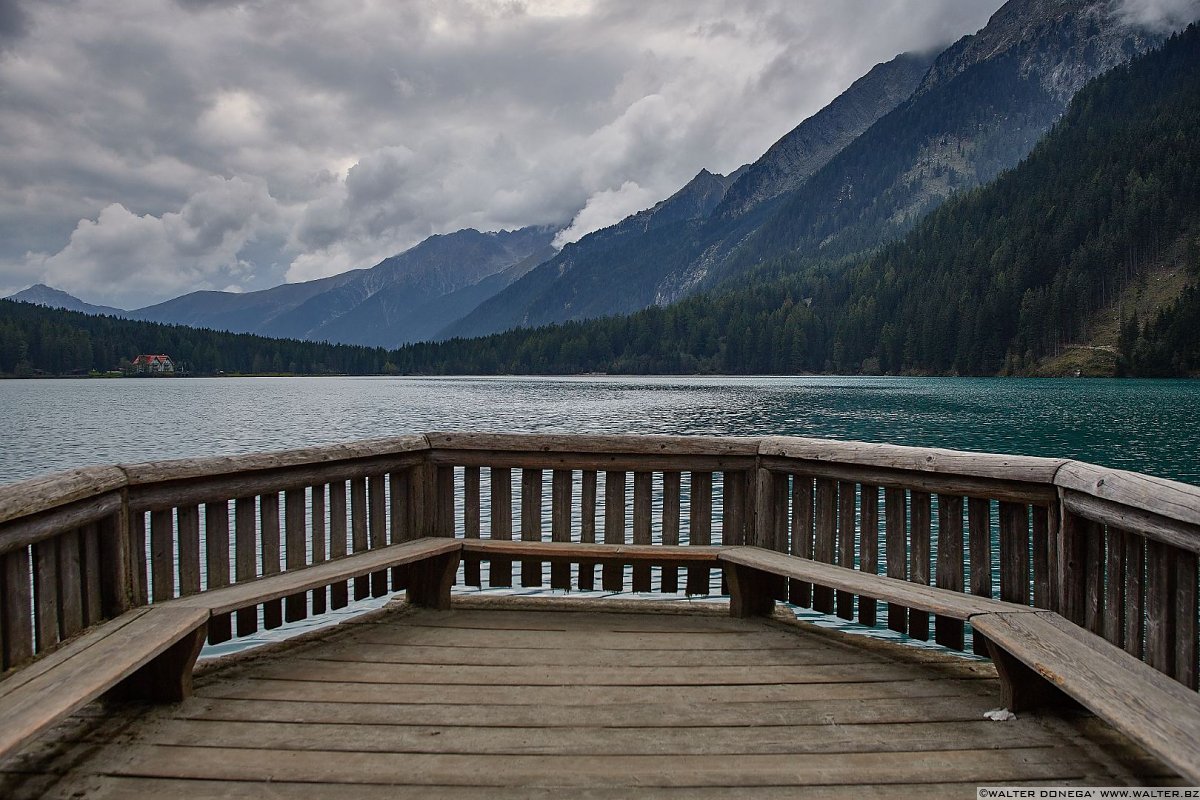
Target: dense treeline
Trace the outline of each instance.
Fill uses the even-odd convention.
[[[1086,324],[1173,243],[1184,241],[1183,265],[1195,281],[1200,266],[1200,30],[1193,25],[1161,48],[1092,82],[1080,92],[1063,118],[1019,167],[939,208],[906,236],[870,258],[848,266],[783,260],[762,267],[746,286],[633,315],[400,349],[392,358],[404,372],[663,372],[784,373],[808,371],[988,374],[1025,369],[1083,335]],[[1191,290],[1167,311],[1123,337],[1122,365],[1133,374],[1180,374],[1200,369],[1200,294]]]
[[[90,315],[0,299],[0,374],[23,376],[39,374],[66,375],[111,371],[142,353],[166,353],[187,371],[194,374],[237,373],[377,374],[393,370],[383,349],[278,339]]]

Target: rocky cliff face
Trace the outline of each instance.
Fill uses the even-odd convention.
[[[95,315],[125,316],[128,312],[115,308],[90,304],[66,292],[41,284],[36,284],[28,288],[5,298],[6,299],[54,308],[58,308]]]

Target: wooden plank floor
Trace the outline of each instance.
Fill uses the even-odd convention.
[[[196,696],[181,705],[150,710],[91,706],[26,753],[0,766],[0,796],[13,798],[266,797],[310,798],[709,797],[802,797],[969,797],[980,784],[1008,783],[1117,785],[1174,782],[1169,772],[1101,724],[1085,716],[1026,715],[1005,724],[984,720],[983,713],[997,705],[998,683],[989,664],[778,620],[732,620],[721,606],[620,601],[462,597],[448,613],[396,608],[233,659],[198,676]]]

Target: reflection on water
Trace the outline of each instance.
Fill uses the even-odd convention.
[[[511,378],[282,378],[32,381],[0,381],[0,418],[7,423],[0,458],[0,483],[82,465],[261,451],[433,430],[750,435],[796,435],[1074,458],[1200,484],[1200,383],[1192,381],[816,377],[782,378],[603,377]]]

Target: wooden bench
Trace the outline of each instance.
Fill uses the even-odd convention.
[[[1048,611],[884,577],[753,547],[728,547],[716,556],[726,569],[733,616],[769,615],[775,603],[770,591],[773,577],[791,578],[971,623],[975,632],[985,637],[1000,679],[1003,705],[1014,711],[1060,704],[1069,697],[1138,743],[1195,784],[1200,784],[1200,695],[1101,638]]]
[[[133,610],[88,630],[49,654],[0,681],[0,760],[70,714],[105,694],[115,699],[146,702],[179,702],[191,694],[193,668],[202,647],[212,617],[398,566],[409,566],[407,597],[414,605],[447,609],[462,544],[454,539],[421,539],[359,553],[313,566]]]

